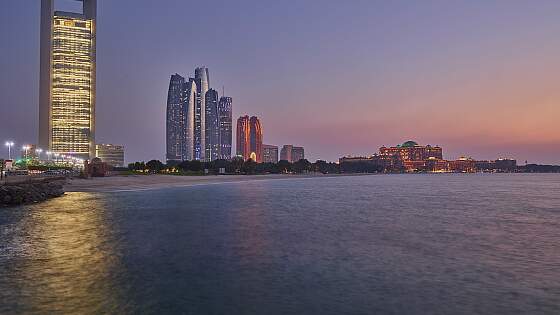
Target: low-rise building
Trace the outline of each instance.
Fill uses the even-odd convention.
[[[291,145],[284,145],[281,150],[280,157],[281,160],[285,160],[290,162],[293,163],[305,158],[304,149],[303,147],[299,147]]]
[[[264,144],[263,147],[263,162],[266,163],[277,163],[278,161],[279,154],[278,150],[278,146]]]
[[[95,153],[96,153],[96,157],[108,165],[114,167],[124,167],[125,165],[124,150],[124,146],[120,145],[106,144],[96,144],[96,148]]]

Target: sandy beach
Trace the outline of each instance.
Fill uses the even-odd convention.
[[[270,174],[272,175],[232,175],[210,176],[185,176],[163,175],[138,175],[118,176],[84,179],[71,179],[65,187],[65,192],[120,192],[146,190],[174,187],[184,187],[188,186],[212,184],[266,180],[299,179],[307,178],[345,176],[337,174],[329,175],[316,174],[302,175]]]

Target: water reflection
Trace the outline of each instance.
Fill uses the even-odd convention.
[[[260,185],[235,185],[237,195],[242,196],[246,203],[233,211],[233,217],[234,237],[235,241],[233,241],[236,256],[244,263],[258,262],[263,256],[267,243],[267,234],[266,199],[266,190]]]
[[[13,287],[15,291],[0,293],[6,301],[19,300],[19,305],[8,306],[8,310],[26,313],[51,313],[55,312],[70,313],[101,313],[115,311],[121,294],[117,290],[115,273],[119,264],[118,245],[114,229],[109,226],[107,207],[104,201],[92,194],[82,193],[73,193],[46,203],[7,211],[19,211],[27,213],[7,226],[4,235],[10,244],[5,244],[2,254],[2,265],[10,266],[0,274],[3,281],[9,282],[1,287]],[[12,299],[11,294],[20,298]]]

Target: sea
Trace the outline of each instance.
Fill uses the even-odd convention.
[[[560,174],[419,174],[415,175],[378,175],[275,179],[121,192],[73,193],[39,204],[0,209],[0,314],[560,314]]]

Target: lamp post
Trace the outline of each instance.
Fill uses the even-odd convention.
[[[9,141],[4,144],[8,147],[9,159],[10,161],[11,159],[11,149],[14,145],[14,142],[10,141]]]
[[[43,151],[43,150],[39,148],[34,151],[38,154],[37,155],[39,162],[41,159],[41,154]]]
[[[27,161],[28,157],[28,151],[30,148],[30,146],[26,145],[25,144],[22,148],[24,151],[24,159],[26,159]]]

